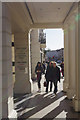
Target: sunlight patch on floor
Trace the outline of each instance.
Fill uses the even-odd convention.
[[[35,108],[36,108],[36,106],[31,108],[27,108],[20,113],[20,116],[24,114],[25,113],[29,112],[29,111],[34,109]]]
[[[44,98],[50,95],[52,93],[50,92],[46,94],[42,97]]]
[[[56,118],[65,118],[64,120],[66,120],[66,115],[68,113],[63,110]]]
[[[33,115],[30,117],[28,118],[39,118],[37,120],[40,118],[42,118],[46,115],[52,111],[57,107],[59,106],[60,102],[66,98],[66,96],[64,96],[60,98],[46,107]]]

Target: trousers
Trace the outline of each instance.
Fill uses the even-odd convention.
[[[49,82],[50,82],[50,91],[52,91],[52,81],[48,81],[47,80],[46,91],[47,93],[48,91]]]
[[[57,89],[57,81],[52,82],[52,81],[47,81],[46,90],[47,93],[48,91],[49,82],[50,82],[50,91],[52,91],[52,86],[54,83],[54,92],[55,94],[58,90]]]

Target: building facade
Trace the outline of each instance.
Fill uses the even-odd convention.
[[[38,29],[41,28],[41,29],[48,28],[63,28],[64,32],[64,65],[65,75],[63,86],[63,91],[65,91],[68,99],[72,99],[72,107],[73,107],[75,111],[79,112],[80,110],[80,33],[79,35],[80,27],[80,2],[71,2],[67,3],[63,2],[61,4],[57,3],[36,3],[16,2],[18,3],[12,2],[0,2],[0,53],[1,51],[0,58],[0,108],[0,119],[5,118],[13,118],[17,119],[17,113],[15,109],[14,108],[14,104],[13,97],[14,99],[13,93],[20,94],[27,94],[31,93],[31,84],[30,79],[31,75],[30,66],[31,62],[30,61],[30,35],[31,31],[30,30],[34,28]],[[12,68],[12,35],[14,35],[15,53],[15,84],[13,83]],[[46,12],[48,14],[45,14],[45,10]],[[47,7],[48,9],[45,8]]]

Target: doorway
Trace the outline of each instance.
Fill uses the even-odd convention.
[[[32,87],[32,92],[37,92],[38,89],[37,84],[36,76],[35,72],[35,68],[37,64],[37,62],[41,62],[41,63],[45,62],[46,69],[47,69],[47,63],[53,61],[55,61],[57,66],[58,66],[60,70],[61,80],[61,81],[58,86],[59,91],[62,90],[63,90],[64,72],[63,74],[61,66],[62,62],[64,65],[64,32],[62,28],[58,28],[56,29],[34,29],[31,31],[30,40],[30,48],[31,52],[30,50],[31,56],[31,77],[32,85],[31,89]],[[44,85],[44,81],[46,81],[45,76],[45,74],[42,75],[41,84],[41,88],[42,86],[41,91],[44,92],[45,92],[45,89],[43,83]],[[45,71],[46,74],[46,70]]]

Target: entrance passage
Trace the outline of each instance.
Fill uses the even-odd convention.
[[[36,88],[38,87],[36,82],[36,84],[34,84],[34,80],[35,81],[37,77],[36,76],[35,69],[37,65],[38,62],[42,63],[41,64],[42,67],[44,64],[45,68],[44,74],[46,74],[47,66],[48,68],[48,63],[53,62],[55,62],[57,66],[60,70],[60,71],[62,70],[61,65],[62,63],[63,67],[64,70],[64,33],[62,28],[58,28],[56,29],[35,29],[31,30],[30,37],[30,50],[31,58],[30,56],[31,67],[30,65],[31,69],[31,83],[32,93],[35,92],[37,92],[38,89]],[[46,81],[44,76],[44,79],[39,83],[42,83],[42,90],[45,91],[43,87],[44,80]],[[62,73],[61,74],[62,76],[60,76],[64,78],[64,74],[63,76]],[[63,88],[63,85],[62,86]]]
[[[58,83],[58,88],[59,90],[56,96],[53,95],[53,92],[46,93],[44,92],[44,88],[42,88],[42,92],[41,93],[37,93],[35,89],[34,92],[34,93],[28,95],[26,94],[21,96],[17,96],[17,99],[16,96],[14,100],[15,102],[15,109],[17,110],[19,118],[21,119],[25,119],[23,118],[30,120],[28,119],[35,118],[38,120],[40,119],[41,120],[44,118],[50,118],[52,120],[55,118],[80,118],[80,114],[77,113],[73,110],[72,105],[72,101],[68,99],[67,98],[66,94],[62,91],[62,85],[63,79],[61,79],[61,83],[59,85]],[[37,87],[36,84],[37,83],[34,83],[34,87]],[[44,76],[43,77],[44,79]]]
[[[45,75],[43,73],[41,80],[41,92],[37,92],[38,88],[37,82],[36,81],[32,81],[32,93],[30,94],[26,94],[18,96],[14,98],[15,104],[15,108],[18,114],[18,118],[21,119],[28,119],[28,120],[33,118],[39,120],[50,118],[52,120],[56,118],[66,118],[64,119],[71,118],[79,118],[80,116],[80,114],[75,112],[73,109],[72,104],[72,100],[69,100],[65,92],[63,92],[63,85],[64,77],[61,77],[60,82],[60,84],[58,81],[58,90],[57,95],[54,95],[53,93],[54,89],[54,85],[53,84],[52,92],[47,91],[49,92],[48,93],[44,92],[46,91],[46,89],[43,84],[44,84],[45,79]],[[52,54],[50,52],[54,53],[53,49],[52,51],[49,50],[47,54],[44,57],[43,54],[44,54],[43,51],[44,51],[43,46],[42,44],[40,45],[39,41],[36,42],[36,37],[38,34],[38,30],[34,30],[33,32],[32,30],[31,38],[33,38],[35,39],[32,39],[31,44],[32,57],[31,58],[31,70],[32,75],[31,77],[32,79],[35,75],[34,69],[35,67],[33,63],[35,63],[35,66],[39,59],[41,60],[40,62],[42,63],[44,59],[45,61],[45,62],[49,61],[54,61],[56,62],[58,67],[60,66],[60,63],[62,59],[64,62],[64,58],[63,49],[62,51],[60,55],[61,56],[55,54],[51,56],[48,55]],[[35,52],[33,51],[37,51],[38,52],[35,54],[34,54]],[[57,49],[55,53],[59,51]],[[41,53],[41,57],[40,54],[39,54],[36,54],[39,53]],[[50,84],[49,86],[49,91],[50,89]],[[41,42],[41,43],[45,43],[46,42]],[[42,32],[41,30],[40,34]]]

